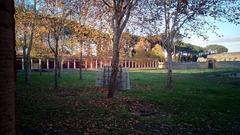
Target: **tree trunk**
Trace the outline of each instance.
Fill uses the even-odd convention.
[[[28,84],[28,79],[29,81],[28,77],[27,66],[28,68],[27,63],[26,52],[26,48],[24,45],[23,49],[23,53],[24,65],[24,72],[25,84]]]
[[[61,68],[62,62],[62,56],[61,56],[58,63],[58,77],[61,78],[61,74],[62,66]]]
[[[0,2],[1,7],[0,10],[0,66],[0,92],[1,90],[0,99],[0,134],[3,135],[14,135],[16,134],[15,119],[15,78],[16,78],[14,65],[15,59],[15,35],[14,8],[14,4],[13,0],[3,0],[1,1]]]
[[[172,57],[170,49],[168,49],[167,54],[168,63],[167,61],[168,65],[167,67],[168,69],[167,77],[166,88],[171,89],[173,88],[173,83],[172,85],[173,80],[172,69],[173,68],[172,63]]]
[[[30,58],[31,60],[30,56],[26,56],[26,66],[27,80],[27,84],[30,84],[30,80],[31,68],[32,68],[31,66],[31,62]]]
[[[55,61],[54,74],[54,89],[57,89],[58,87],[58,71],[59,67],[58,58],[58,40],[59,42],[58,37],[56,37],[55,40],[56,41],[55,52],[54,57],[55,55],[55,59],[54,63]]]
[[[42,76],[42,67],[40,65],[39,70],[40,76]]]
[[[30,84],[30,75],[31,65],[29,56],[26,55],[26,50],[25,46],[23,50],[24,64],[24,73],[25,77],[24,75],[25,79],[25,84]]]
[[[42,65],[40,61],[39,64],[40,62],[39,67],[39,73],[41,77],[42,75]]]
[[[181,57],[182,53],[180,52],[179,51],[178,59],[178,63],[181,62]]]
[[[82,77],[82,62],[83,64],[82,55],[82,44],[80,42],[80,55],[79,68],[79,78],[81,81]]]
[[[54,88],[57,89],[58,87],[58,59],[56,53],[54,59],[55,57],[55,61],[53,62],[55,62],[54,73]]]
[[[32,66],[31,68],[31,60],[30,62],[31,56],[30,57],[31,52],[33,43],[34,33],[35,25],[34,21],[32,22],[31,23],[31,28],[30,39],[28,45],[29,46],[27,46],[26,35],[24,34],[25,54],[24,52],[25,56],[26,67],[25,70],[25,82],[26,84],[30,84],[30,80],[31,70]],[[34,13],[36,13],[36,0],[34,0]],[[26,49],[27,48],[27,51]]]
[[[117,82],[116,84],[117,80],[118,69],[119,59],[119,44],[121,35],[120,32],[116,32],[114,33],[113,42],[113,53],[112,66],[111,64],[112,68],[112,71],[110,80],[109,85],[108,94],[108,98],[110,98],[114,97],[115,91],[117,88]]]
[[[179,62],[177,61],[176,52],[176,45],[174,43],[173,47],[174,45],[174,62]]]

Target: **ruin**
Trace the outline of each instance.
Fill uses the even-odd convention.
[[[112,68],[109,66],[104,66],[103,68],[99,68],[97,71],[96,76],[96,86],[102,88],[108,88],[111,76]],[[120,90],[129,90],[130,88],[130,82],[128,68],[122,68],[120,65],[119,70],[117,76],[117,88]]]

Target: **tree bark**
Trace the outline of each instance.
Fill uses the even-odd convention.
[[[23,49],[23,53],[24,65],[24,72],[25,84],[28,84],[28,79],[29,81],[28,77],[27,66],[28,68],[27,63],[26,52],[26,48],[24,45]]]
[[[173,83],[172,85],[173,81],[173,77],[172,72],[173,68],[172,63],[172,57],[170,49],[168,49],[167,54],[168,52],[167,56],[168,62],[167,61],[168,67],[167,65],[168,70],[167,77],[166,88],[171,89],[173,88]]]
[[[61,68],[62,62],[62,55],[59,59],[58,66],[58,77],[61,78],[61,74],[62,66]]]
[[[113,42],[113,53],[112,66],[111,64],[112,68],[111,77],[110,79],[109,86],[108,98],[110,98],[114,97],[115,91],[117,88],[117,76],[118,72],[119,58],[119,45],[121,34],[119,31],[117,31],[114,33]]]
[[[23,51],[24,63],[24,73],[25,77],[24,75],[25,79],[25,84],[30,84],[30,73],[31,69],[30,58],[26,55],[25,51]],[[24,48],[23,50],[25,50]]]
[[[42,66],[39,67],[39,73],[41,77],[42,75]]]
[[[58,87],[58,59],[56,53],[55,55],[55,59],[54,63],[55,61],[54,74],[54,88],[57,89]]]
[[[0,92],[1,90],[0,99],[0,134],[3,135],[14,135],[16,134],[15,113],[15,78],[16,78],[14,65],[15,65],[15,32],[14,11],[14,1],[12,0],[3,0],[1,1],[0,2],[1,7],[0,10],[0,66]]]
[[[54,74],[54,88],[57,89],[58,87],[58,71],[59,67],[58,58],[58,49],[59,43],[58,45],[59,38],[57,37],[55,37],[56,44],[55,48],[56,46],[55,50],[55,54],[54,55],[55,59],[54,63],[55,61]]]

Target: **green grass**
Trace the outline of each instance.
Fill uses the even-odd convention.
[[[106,91],[95,88],[95,71],[88,71],[83,73],[84,80],[79,80],[77,71],[72,71],[64,72],[59,80],[59,90],[53,90],[53,73],[45,73],[41,76],[37,73],[33,73],[31,79],[31,85],[25,85],[23,73],[18,73],[17,82],[17,110],[19,133],[26,134],[42,134],[46,133],[51,134],[59,133],[66,134],[80,133],[101,134],[128,134],[132,133],[139,134],[236,134],[240,134],[240,78],[230,78],[223,75],[223,73],[227,73],[240,72],[240,70],[232,69],[211,70],[205,69],[194,69],[190,70],[174,70],[174,90],[166,90],[164,86],[166,75],[166,70],[131,70],[130,74],[131,86],[131,90],[124,92],[118,92],[115,99],[106,99]]]

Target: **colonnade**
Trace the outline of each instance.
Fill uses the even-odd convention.
[[[127,59],[129,60],[120,60],[119,65],[120,65],[124,68],[157,68],[158,66],[158,60],[156,59],[147,59],[139,60],[141,59],[136,60],[132,59]],[[82,69],[83,68],[92,69],[103,68],[103,66],[110,66],[111,64],[111,60],[109,59],[105,60],[97,59],[83,59]],[[39,69],[41,66],[43,70],[44,69],[48,69],[46,70],[52,69],[56,66],[55,65],[54,59],[31,59],[31,69]],[[80,65],[79,59],[70,59],[66,60],[63,60],[60,65],[62,69],[77,69],[81,66]],[[24,69],[24,61],[25,60],[21,59],[21,69]]]

